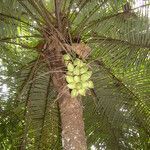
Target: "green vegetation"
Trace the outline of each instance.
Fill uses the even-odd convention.
[[[58,105],[67,90],[72,97],[80,101],[83,109],[83,118],[86,138],[87,140],[87,148],[93,150],[150,150],[150,90],[149,86],[150,82],[149,72],[150,46],[150,0],[64,0],[0,0],[0,150],[61,150],[64,146],[62,142],[62,115]],[[84,43],[91,48],[87,58],[80,57],[78,52],[73,51],[69,51],[66,45],[72,46],[75,42],[77,44]],[[57,75],[64,74],[66,85],[58,92],[53,80],[54,72]],[[59,60],[53,58],[51,54],[56,55],[56,49],[60,54],[60,60],[64,60],[65,64],[61,66],[59,63],[55,63],[56,70],[51,68],[54,62]]]

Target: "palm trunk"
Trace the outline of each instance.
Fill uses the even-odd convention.
[[[63,149],[66,150],[85,150],[87,149],[85,133],[84,129],[83,114],[82,106],[80,102],[77,98],[71,98],[70,92],[67,86],[65,79],[64,69],[61,69],[65,67],[63,62],[62,59],[61,48],[55,40],[55,42],[49,43],[49,47],[48,47],[47,51],[44,56],[49,63],[51,70],[53,70],[54,71],[52,75],[53,82],[54,86],[58,93],[58,101],[60,112],[61,119],[62,137],[62,141]]]
[[[63,99],[59,102],[59,106],[61,115],[62,135],[62,142],[64,149],[65,150],[86,150],[86,141],[84,129],[84,124],[83,119],[82,108],[81,103],[77,100],[79,99],[73,99],[65,93]]]

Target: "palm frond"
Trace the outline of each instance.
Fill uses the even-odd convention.
[[[91,92],[91,96],[85,98],[84,100],[85,110],[84,108],[85,119],[85,123],[87,134],[88,139],[89,147],[93,144],[98,148],[104,145],[104,147],[114,149],[121,149],[124,147],[131,150],[131,145],[128,145],[130,137],[132,140],[132,134],[134,134],[134,138],[138,140],[138,143],[134,140],[131,142],[133,147],[139,146],[142,144],[143,148],[146,144],[147,146],[147,141],[143,142],[140,137],[143,137],[143,132],[145,137],[150,135],[149,126],[149,121],[150,112],[146,104],[139,98],[132,93],[125,85],[110,72],[111,71],[101,64],[97,66],[92,66],[94,72],[93,79],[95,87],[95,90]],[[128,137],[125,135],[128,134]]]
[[[25,103],[24,118],[25,116],[24,135],[21,144],[21,146],[29,147],[27,146],[31,145],[32,147],[36,147],[36,149],[42,149],[40,148],[50,149],[54,146],[56,146],[59,150],[61,146],[60,139],[60,138],[59,113],[57,105],[57,104],[53,102],[56,97],[55,91],[53,90],[52,85],[50,73],[45,74],[45,72],[49,72],[49,69],[44,65],[46,64],[41,64],[41,61],[36,62],[35,60],[35,63],[26,71],[27,70],[22,71],[18,84],[22,87],[20,92],[18,93],[21,93],[21,99],[20,101]]]

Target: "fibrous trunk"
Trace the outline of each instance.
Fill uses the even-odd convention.
[[[44,56],[46,61],[49,65],[50,69],[53,71],[52,76],[54,86],[58,93],[58,97],[57,98],[59,106],[61,119],[62,135],[62,141],[63,149],[66,150],[85,150],[87,149],[86,142],[84,127],[83,117],[83,113],[82,106],[80,102],[77,98],[71,98],[70,92],[68,88],[65,80],[65,76],[64,69],[65,67],[63,62],[62,57],[61,51],[62,49],[58,42],[54,39],[49,42],[48,41],[48,46],[46,52],[45,50]]]

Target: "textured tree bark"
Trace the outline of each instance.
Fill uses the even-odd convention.
[[[57,42],[56,41],[52,41],[54,42],[49,43],[49,46],[47,50],[44,55],[45,55],[46,61],[48,61],[52,70],[54,71],[52,74],[53,83],[58,93],[58,98],[59,96],[58,102],[60,110],[61,119],[62,135],[62,141],[63,149],[66,150],[85,150],[87,149],[85,133],[84,129],[83,112],[82,106],[80,102],[77,98],[71,98],[70,92],[68,88],[65,80],[64,67],[65,67],[62,59],[61,48]]]
[[[60,113],[61,113],[62,129],[62,141],[64,148],[64,150],[86,150],[86,142],[84,129],[84,125],[82,111],[82,107],[80,103],[77,99],[72,99],[68,97],[66,97],[67,99],[62,102],[59,103]]]

